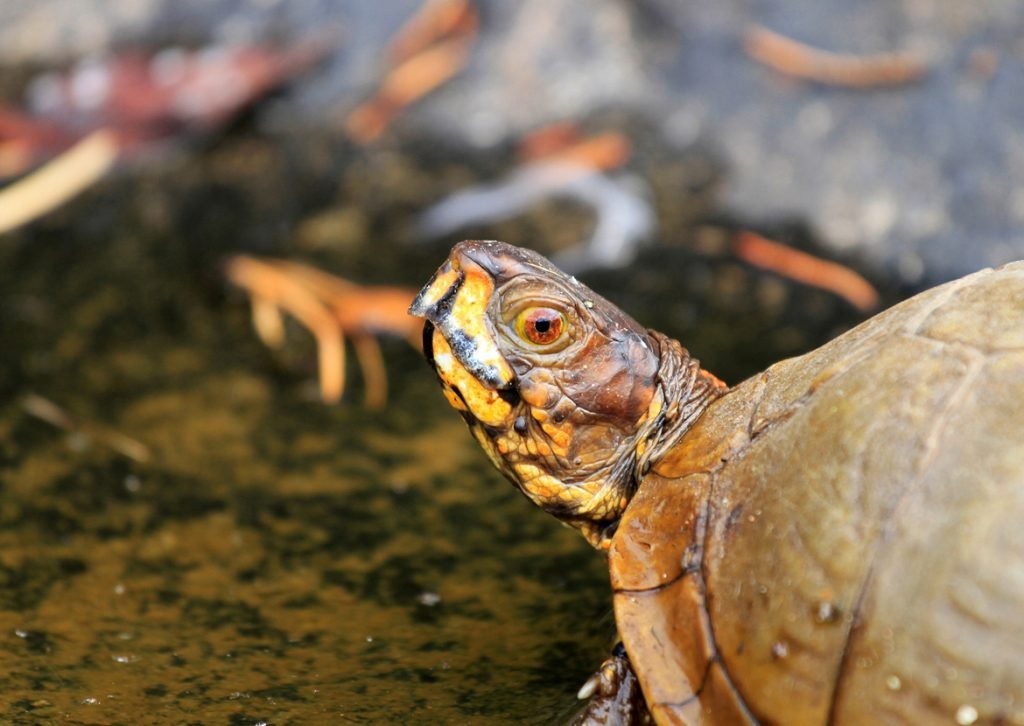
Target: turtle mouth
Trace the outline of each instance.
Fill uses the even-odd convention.
[[[462,413],[469,423],[479,423],[492,432],[508,429],[521,399],[513,381],[503,388],[495,388],[487,385],[461,362],[439,327],[428,322],[425,331],[429,328],[428,358],[442,386],[443,391],[450,404]]]
[[[484,268],[463,254],[451,258],[441,267],[416,297],[409,309],[411,315],[425,318],[443,337],[451,353],[464,368],[483,385],[495,391],[511,389],[515,381],[515,374],[500,351],[487,314],[488,306],[495,289],[494,279]],[[435,364],[438,347],[433,339],[429,343],[425,340],[424,350]]]
[[[421,291],[410,307],[410,314],[426,318],[423,350],[441,382],[448,401],[466,417],[491,428],[506,428],[519,402],[516,375],[500,351],[487,312],[495,287],[494,277],[478,263],[464,255],[453,254]]]

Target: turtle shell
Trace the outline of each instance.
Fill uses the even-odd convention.
[[[658,722],[705,723],[1024,723],[1024,263],[1016,263],[932,289],[881,314],[814,352],[781,362],[718,398],[677,446],[644,477],[614,536],[609,553],[617,625],[651,710]]]

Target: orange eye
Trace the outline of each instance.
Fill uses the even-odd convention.
[[[547,346],[556,342],[563,336],[566,326],[565,316],[557,310],[545,307],[535,307],[523,311],[517,316],[515,325],[518,335],[523,339],[539,346]]]

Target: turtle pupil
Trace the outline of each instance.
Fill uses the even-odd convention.
[[[521,312],[516,323],[517,331],[521,337],[536,345],[549,345],[561,339],[564,331],[565,323],[564,317],[559,311],[544,307],[537,307]]]

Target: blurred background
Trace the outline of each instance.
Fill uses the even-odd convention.
[[[924,287],[1024,255],[1024,12],[1015,0],[764,0],[526,0],[397,0],[382,4],[352,0],[0,0],[0,683],[4,723],[307,723],[329,720],[564,723],[577,708],[574,692],[605,657],[614,637],[606,570],[581,538],[534,509],[490,469],[415,350],[419,327],[403,309],[459,238],[493,238],[538,249],[648,325],[677,337],[711,370],[733,384],[783,357],[800,354]]]

